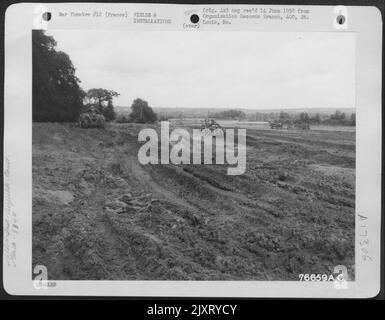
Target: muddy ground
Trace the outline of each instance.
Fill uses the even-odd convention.
[[[247,128],[247,170],[242,176],[228,176],[224,165],[152,165],[142,166],[137,159],[138,146],[137,135],[143,125],[125,124],[111,124],[105,129],[80,129],[71,124],[35,123],[33,127],[33,265],[42,264],[47,266],[49,279],[184,280],[297,280],[300,273],[332,273],[334,266],[342,264],[348,267],[350,279],[354,276],[355,139],[355,133],[329,130],[296,131]]]

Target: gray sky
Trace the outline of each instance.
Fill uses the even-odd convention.
[[[133,100],[138,97],[147,100],[152,107],[220,107],[257,109],[323,107],[355,107],[355,46],[354,35],[350,33],[324,32],[317,33],[271,32],[161,32],[145,31],[141,32],[89,30],[85,31],[71,30],[51,30],[46,32],[57,40],[58,48],[69,54],[85,89],[104,88],[118,91],[122,95],[114,100],[115,105],[130,106]]]

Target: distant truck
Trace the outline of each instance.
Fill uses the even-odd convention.
[[[285,121],[285,122],[278,120],[274,120],[269,122],[271,129],[280,129],[284,128],[284,124],[287,130],[292,129],[306,130],[310,130],[310,126],[309,123],[304,122],[300,121]]]

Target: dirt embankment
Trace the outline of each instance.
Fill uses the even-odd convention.
[[[50,279],[101,279],[238,280],[297,280],[300,273],[331,273],[337,264],[347,265],[351,278],[354,274],[354,172],[355,165],[354,134],[341,132],[311,133],[299,132],[291,133],[248,130],[247,169],[243,176],[226,176],[226,166],[214,165],[163,165],[141,166],[137,159],[137,135],[142,125],[111,125],[106,129],[82,129],[69,125],[36,123],[33,128],[33,264],[47,265]]]

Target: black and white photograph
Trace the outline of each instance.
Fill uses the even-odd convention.
[[[46,266],[50,280],[298,280],[301,274],[319,274],[332,277],[336,266],[345,265],[350,280],[354,279],[355,149],[355,73],[354,36],[347,34],[317,33],[224,33],[142,32],[55,30],[34,30],[32,34],[33,68],[33,264]],[[138,134],[144,130],[154,130],[156,137],[156,157],[162,153],[162,159],[142,165]],[[245,154],[238,153],[238,167],[243,164],[240,157],[244,156],[245,168],[234,175],[228,174],[228,136],[228,129],[234,129],[235,148],[231,152],[237,158],[237,145],[245,142]],[[196,162],[192,144],[194,128],[213,141],[209,164],[203,147]],[[184,130],[189,135],[170,141],[173,129]],[[163,161],[165,150],[169,159],[175,152],[184,153],[179,161]],[[224,148],[219,149],[214,130],[224,133]],[[238,129],[246,129],[245,141],[237,136]],[[226,151],[225,161],[217,163],[219,153]]]

